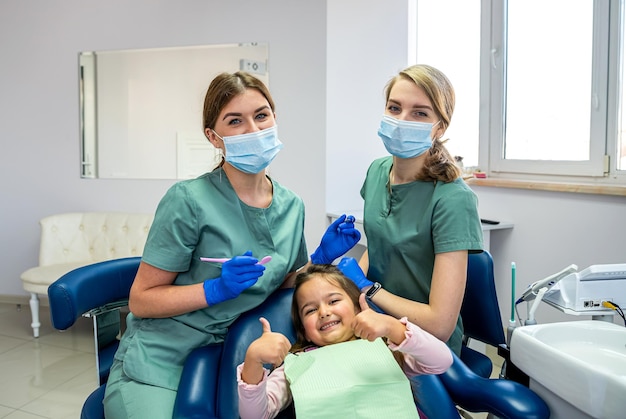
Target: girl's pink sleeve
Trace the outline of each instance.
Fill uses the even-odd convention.
[[[268,419],[275,418],[281,410],[290,404],[292,399],[288,384],[284,372],[284,364],[274,370],[270,373],[265,368],[264,377],[261,382],[255,385],[246,383],[241,379],[242,363],[237,368],[238,395],[239,397],[239,414],[241,419]]]
[[[418,326],[408,321],[405,316],[399,320],[406,325],[405,339],[400,345],[396,345],[390,342],[388,346],[391,350],[403,352],[404,358],[404,364],[403,369],[406,375],[411,376],[422,374],[440,374],[444,372],[451,366],[453,361],[450,349],[446,344],[431,334],[422,329]]]

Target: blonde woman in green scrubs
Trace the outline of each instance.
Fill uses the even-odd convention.
[[[407,316],[409,320],[448,344],[456,354],[460,353],[463,331],[460,310],[465,288],[468,252],[482,252],[483,240],[476,196],[464,181],[454,159],[447,150],[442,139],[451,121],[455,103],[454,90],[448,78],[436,68],[426,65],[415,65],[405,69],[391,79],[386,88],[386,105],[378,133],[390,156],[377,159],[370,165],[361,192],[364,202],[364,226],[368,247],[357,267],[354,259],[342,260],[338,266],[364,291],[374,292],[371,301],[383,311],[396,317]],[[366,271],[367,279],[361,274]]]
[[[265,85],[249,73],[221,73],[211,83],[206,94],[203,115],[205,136],[224,155],[222,162],[216,169],[195,179],[179,182],[169,189],[158,206],[139,269],[130,293],[127,326],[108,379],[104,403],[106,418],[171,418],[183,363],[190,352],[197,347],[223,341],[228,328],[241,313],[257,306],[282,285],[292,285],[292,275],[308,262],[304,233],[304,206],[301,198],[265,174],[265,169],[283,146],[277,136],[273,99]],[[344,216],[328,228],[311,259],[317,263],[330,263],[351,248],[361,238],[351,219]],[[204,262],[201,257],[231,258],[224,262]],[[258,261],[267,255],[272,260],[263,264]]]

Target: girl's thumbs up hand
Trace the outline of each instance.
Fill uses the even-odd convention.
[[[259,320],[262,326],[262,333],[260,337],[251,343],[246,356],[247,363],[249,353],[252,361],[264,364],[271,364],[275,366],[281,365],[288,352],[291,347],[291,343],[282,333],[272,332],[270,322],[262,316]]]
[[[364,293],[360,293],[359,302],[361,312],[356,315],[352,325],[356,336],[369,341],[373,341],[379,337],[385,337],[390,341],[397,345],[404,341],[405,337],[406,326],[398,319],[392,316],[372,310],[369,306]]]
[[[289,351],[291,344],[287,337],[280,333],[272,331],[270,323],[266,318],[259,318],[262,328],[261,336],[252,342],[247,350],[241,374],[242,381],[251,384],[257,384],[263,379],[264,371],[264,364],[270,364],[276,366],[281,365]]]
[[[371,309],[368,304],[364,293],[360,293],[359,302],[361,312],[357,314],[353,321],[352,326],[353,327],[355,336],[369,341],[373,341],[379,337],[386,336],[387,330],[387,323],[384,318],[386,315],[378,313]]]

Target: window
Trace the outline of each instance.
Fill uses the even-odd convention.
[[[491,177],[572,182],[610,183],[626,185],[626,91],[622,83],[625,78],[624,61],[624,0],[416,0],[417,61],[434,65],[449,75],[457,94],[457,106],[448,134],[451,140],[447,145],[452,154],[464,156],[464,165],[477,165]]]
[[[616,109],[620,109],[617,124],[617,136],[616,153],[618,157],[616,160],[617,170],[626,171],[626,86],[625,88],[626,74],[625,60],[626,54],[626,7],[623,0],[617,13],[613,12],[613,17],[611,23],[618,28],[618,43],[616,48],[617,52],[611,55],[615,63],[610,67],[616,69],[617,75],[616,77],[619,81],[619,90],[616,89],[617,94],[614,100]]]
[[[492,106],[489,116],[489,171],[492,176],[501,173],[583,176],[602,177],[605,172],[607,98],[608,62],[608,2],[588,0],[569,1],[565,0],[502,0],[492,3],[491,67],[489,77],[491,92],[488,102],[493,103],[502,97],[497,106]]]
[[[501,151],[506,160],[534,160],[581,161],[589,159],[590,127],[591,112],[589,97],[595,95],[592,86],[593,3],[589,1],[578,2],[579,7],[573,8],[568,12],[568,19],[559,19],[571,0],[527,0],[523,1],[509,1],[505,17],[507,22],[507,60],[505,114],[505,148]],[[576,115],[576,124],[572,123],[571,115]],[[553,25],[558,21],[558,31]]]

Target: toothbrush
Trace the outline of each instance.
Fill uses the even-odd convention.
[[[516,327],[515,314],[515,306],[516,272],[516,263],[511,261],[511,280],[512,284],[511,291],[511,311],[510,315],[509,324],[507,328],[507,345],[510,345],[511,338],[513,331]]]
[[[224,263],[230,260],[232,258],[216,258],[204,257],[200,257],[200,260],[204,262]],[[258,264],[262,265],[267,263],[272,260],[272,257],[268,255],[259,260]]]
[[[511,326],[515,326],[515,317],[514,313],[515,301],[516,277],[516,264],[515,262],[511,262],[511,276],[512,286],[511,293],[512,291],[511,300],[511,310],[509,324]]]

